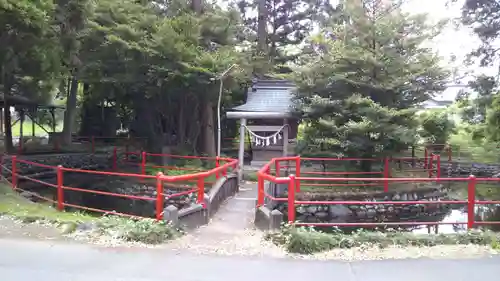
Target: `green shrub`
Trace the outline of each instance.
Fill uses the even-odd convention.
[[[320,232],[312,228],[302,227],[296,227],[285,225],[280,232],[267,234],[266,238],[274,243],[285,247],[289,253],[310,254],[317,252],[327,251],[336,248],[348,248],[357,247],[368,244],[384,248],[392,245],[409,246],[424,246],[447,245],[465,244],[488,245],[499,248],[500,234],[488,231],[474,231],[452,234],[417,234],[409,232],[392,231],[388,232],[368,231],[360,230],[351,234],[346,234],[339,231],[335,231],[331,233]]]
[[[112,236],[112,237],[128,241],[140,242],[148,244],[158,244],[168,240],[174,239],[182,234],[180,230],[173,227],[169,224],[163,221],[157,221],[153,219],[132,219],[113,216],[105,216],[97,220],[97,225],[101,234]]]

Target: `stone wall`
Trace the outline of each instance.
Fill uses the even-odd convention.
[[[319,205],[316,204],[312,205],[296,205],[296,220],[303,222],[334,222],[338,223],[347,222],[418,221],[434,221],[442,219],[450,209],[450,206],[445,204],[434,204],[430,205],[418,204],[405,205],[401,204],[395,204],[387,205],[383,204],[357,205]],[[368,201],[372,202],[391,201],[438,201],[446,197],[446,193],[441,186],[429,186],[386,192],[377,191],[369,192],[361,192],[336,194],[332,193],[327,194],[323,193],[306,193],[297,195],[297,200],[312,201]],[[288,211],[288,204],[284,202],[267,202],[267,208],[281,211],[286,219]],[[282,186],[272,184],[267,187],[270,193],[277,197],[286,197],[286,186]]]
[[[45,174],[55,173],[55,166],[61,165],[68,168],[93,169],[109,169],[112,164],[112,154],[110,153],[91,154],[87,153],[73,153],[71,154],[59,154],[39,155],[17,156],[18,162],[16,166],[17,168],[17,173],[24,175],[35,175],[41,173],[47,173]],[[12,158],[9,156],[5,156],[2,160],[3,166],[10,170],[12,169]],[[54,168],[42,167],[32,164],[23,163],[23,161],[29,161],[44,165],[53,166]],[[9,178],[11,173],[3,171],[3,175]]]
[[[141,180],[137,178],[91,174],[65,171],[63,175],[63,182],[65,186],[89,190],[154,198],[154,200],[133,199],[92,193],[68,190],[64,190],[64,202],[70,204],[148,217],[154,217],[156,210],[156,184],[154,180]],[[76,168],[92,170],[110,170],[112,163],[112,151],[107,153],[91,154],[85,153],[63,154],[40,155],[18,156],[17,171],[19,175],[18,185],[21,189],[41,194],[52,199],[56,199],[56,192],[54,188],[42,185],[23,178],[25,175],[54,185],[57,184],[55,168],[58,164],[68,168]],[[164,184],[165,200],[165,206],[172,205],[179,209],[184,209],[192,205],[196,200],[196,194],[183,195],[169,198],[171,194],[186,191],[186,187]],[[2,162],[6,169],[12,170],[12,157],[5,157]],[[34,202],[44,201],[27,192],[20,193]],[[47,165],[52,167],[41,167],[33,164],[21,163],[22,160],[30,161],[40,164]],[[11,178],[11,173],[4,169],[3,174],[6,178]]]
[[[472,174],[476,176],[485,177],[500,177],[500,164],[489,164],[470,162],[461,162],[455,161],[449,162],[445,160],[441,160],[441,165],[442,177],[451,176],[468,176]],[[420,169],[424,169],[424,161],[420,159],[417,161],[415,161],[415,168]],[[410,159],[410,161],[404,161],[404,167],[401,169],[407,169],[412,167],[412,163]],[[436,167],[436,163],[434,163],[434,167]]]
[[[210,218],[213,217],[220,207],[229,198],[235,195],[239,190],[239,184],[237,174],[231,174],[220,178],[216,181],[211,189],[205,195],[203,204],[193,204],[189,207],[183,209],[179,209],[173,205],[168,205],[164,211],[164,219],[171,222],[176,226],[180,226],[186,229],[193,229],[209,223]]]
[[[155,217],[156,211],[156,200],[157,196],[156,187],[156,182],[153,180],[140,180],[136,178],[116,177],[93,175],[91,181],[77,183],[78,179],[72,179],[73,184],[68,183],[69,186],[76,186],[87,190],[109,192],[120,194],[151,198],[150,200],[136,199],[98,194],[87,192],[72,191],[66,190],[64,197],[66,203],[82,205],[105,210],[147,217]],[[198,196],[194,193],[172,197],[170,195],[186,191],[193,187],[174,186],[166,183],[163,185],[164,193],[164,207],[172,205],[181,210],[189,207],[196,202]]]

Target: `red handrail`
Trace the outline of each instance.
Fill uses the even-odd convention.
[[[475,221],[475,206],[487,204],[500,204],[500,201],[489,200],[485,201],[476,200],[475,195],[476,181],[493,181],[500,182],[500,178],[477,178],[473,175],[466,178],[457,177],[455,178],[441,178],[441,168],[440,155],[432,153],[427,155],[426,159],[424,163],[428,169],[423,170],[429,172],[429,178],[398,178],[390,177],[389,166],[390,159],[386,158],[384,164],[383,178],[365,178],[361,177],[351,178],[313,177],[301,176],[300,165],[300,161],[304,159],[310,160],[311,158],[294,157],[295,163],[295,167],[289,166],[295,169],[296,175],[292,174],[284,178],[279,176],[280,172],[278,170],[275,176],[270,174],[270,167],[274,165],[279,168],[279,161],[289,161],[293,159],[289,157],[283,158],[274,158],[266,164],[257,172],[258,178],[258,191],[257,206],[263,206],[266,198],[275,201],[288,202],[288,222],[300,226],[355,226],[359,227],[368,226],[400,226],[454,224],[467,224],[467,228],[470,229],[477,225],[496,224],[500,224],[500,221],[496,222],[479,222]],[[312,181],[310,180],[319,181],[340,182],[344,181],[384,183],[384,191],[388,192],[388,183],[393,182],[450,182],[457,181],[468,182],[468,196],[467,200],[422,201],[379,201],[375,202],[365,201],[323,201],[297,200],[296,195],[300,191],[299,187],[301,181]],[[420,204],[424,205],[441,204],[467,204],[468,219],[466,223],[458,222],[391,222],[369,223],[304,223],[295,221],[295,206],[304,204],[309,205],[343,205],[347,204],[352,205],[401,205]],[[264,186],[265,181],[286,184],[288,185],[288,196],[285,198],[277,198],[267,193]],[[312,158],[316,160],[322,161],[322,158]],[[432,168],[434,163],[436,163],[436,169]],[[344,160],[351,159],[346,157]],[[308,174],[303,171],[302,174]]]
[[[66,203],[64,199],[64,191],[67,190],[132,199],[135,200],[156,201],[155,212],[155,216],[157,220],[161,220],[163,215],[163,208],[164,200],[193,193],[197,193],[197,203],[204,205],[205,183],[205,179],[214,174],[219,178],[221,175],[226,176],[230,170],[233,172],[238,168],[238,160],[229,158],[219,158],[190,156],[186,157],[177,155],[165,154],[150,154],[145,152],[135,153],[142,156],[141,163],[142,168],[141,174],[137,174],[117,172],[117,149],[114,148],[112,158],[113,161],[112,166],[113,171],[99,171],[65,167],[61,166],[57,167],[25,160],[14,156],[11,157],[12,164],[11,175],[12,187],[21,191],[25,191],[39,198],[56,204],[58,210],[63,211],[65,206],[109,214],[132,217],[138,217],[138,216],[82,206]],[[142,180],[150,180],[155,179],[156,197],[123,194],[65,186],[63,180],[64,172],[80,173],[113,176],[138,178]],[[145,175],[145,161],[147,155],[151,155],[165,157],[172,157],[193,159],[193,158],[209,160],[215,159],[218,162],[217,167],[210,170],[190,174],[169,176],[170,175],[163,175],[161,172],[156,175]],[[53,184],[19,174],[18,164],[34,166],[42,168],[55,170],[57,179],[57,184]],[[57,201],[42,196],[22,189],[18,188],[18,181],[20,177],[46,186],[57,188]],[[163,186],[165,182],[173,183],[180,181],[197,181],[196,188],[189,187],[187,190],[168,195],[164,193]],[[0,166],[3,171],[10,171],[3,164],[4,156],[2,156]]]

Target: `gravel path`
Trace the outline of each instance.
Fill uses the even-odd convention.
[[[254,217],[255,203],[257,192],[256,184],[252,183],[245,183],[240,187],[240,191],[234,198],[230,198],[227,202],[223,204],[208,225],[202,227],[186,235],[179,239],[168,244],[163,247],[170,250],[196,253],[201,254],[245,255],[260,256],[272,256],[277,257],[285,255],[284,251],[270,242],[264,241],[262,232],[255,229],[253,222]]]

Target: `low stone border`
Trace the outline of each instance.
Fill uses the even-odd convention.
[[[218,179],[205,197],[204,203],[205,207],[201,204],[195,204],[187,208],[179,210],[176,206],[172,205],[167,206],[164,210],[164,220],[169,221],[176,227],[182,226],[186,229],[193,229],[208,223],[210,219],[227,199],[235,195],[239,190],[238,178],[236,174],[232,174]]]
[[[255,218],[254,223],[257,228],[266,231],[274,231],[279,230],[284,220],[284,215],[280,210],[274,209],[278,203],[266,198],[265,197],[264,205],[256,208],[255,214]],[[271,182],[266,182],[264,187],[267,194],[270,194],[274,197],[278,197],[278,194],[283,194],[287,187],[286,184],[278,184]]]

